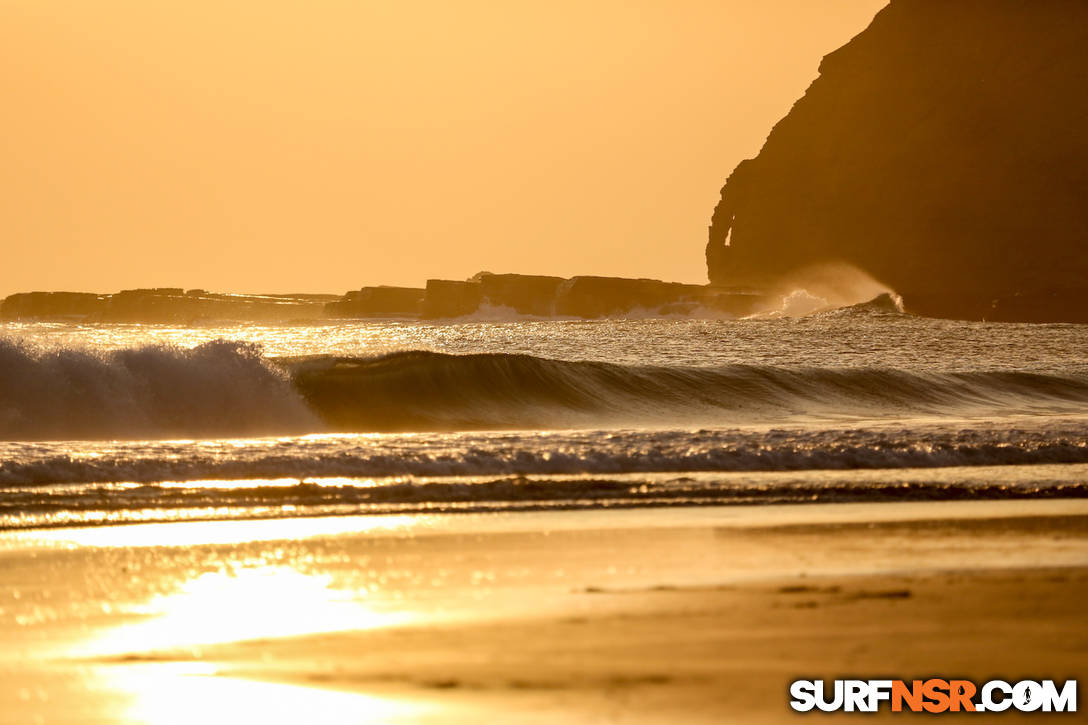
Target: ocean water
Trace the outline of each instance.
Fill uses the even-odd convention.
[[[1088,326],[993,324],[922,319],[877,306],[857,306],[798,318],[730,320],[664,319],[600,320],[338,321],[269,325],[207,323],[195,326],[9,322],[0,324],[0,528],[16,528],[154,521],[389,512],[509,511],[526,509],[1035,497],[1088,496]]]

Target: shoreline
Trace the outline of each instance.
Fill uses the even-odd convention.
[[[68,483],[8,486],[5,490],[23,497],[24,512],[0,515],[0,533],[53,529],[226,521],[261,521],[360,516],[504,515],[582,511],[619,511],[637,509],[803,506],[851,503],[874,504],[904,504],[934,502],[1024,501],[1085,498],[1088,486],[1088,463],[1034,463],[1022,464],[925,467],[654,473],[602,473],[355,477],[265,478],[134,483]],[[207,492],[224,497],[219,506],[207,504]],[[87,504],[97,496],[99,509]],[[111,497],[111,507],[106,507],[104,495]]]

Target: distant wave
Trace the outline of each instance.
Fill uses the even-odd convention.
[[[796,289],[782,298],[780,307],[759,310],[745,318],[759,320],[810,317],[871,317],[875,315],[884,316],[892,315],[900,317],[910,316],[905,310],[902,298],[893,292],[884,292],[866,301],[845,305],[835,305],[824,298],[810,293],[804,289]]]
[[[782,297],[777,308],[771,307],[743,316],[743,319],[773,319],[815,316],[868,316],[873,314],[907,316],[901,296],[891,292],[883,292],[866,301],[850,304],[835,304],[824,298],[811,294],[803,289],[797,289]],[[715,307],[696,303],[670,303],[657,306],[637,306],[594,319],[631,320],[736,320],[738,315]],[[434,319],[429,322],[444,324],[529,322],[569,320],[580,321],[587,318],[550,314],[541,315],[518,312],[515,308],[490,302],[486,297],[473,312],[460,316]]]
[[[906,315],[902,298],[894,293],[883,293],[870,300],[863,302],[822,312],[823,315],[862,314],[883,314]]]
[[[327,431],[386,432],[564,428],[625,425],[716,425],[850,417],[977,415],[1020,413],[1074,414],[1088,411],[1088,376],[995,372],[920,373],[891,369],[815,368],[733,365],[712,368],[643,366],[563,361],[516,354],[455,355],[410,350],[373,357],[337,357],[273,360],[262,357],[257,345],[219,340],[188,349],[157,346],[102,352],[75,349],[43,350],[0,339],[0,438],[11,440],[247,436]]]

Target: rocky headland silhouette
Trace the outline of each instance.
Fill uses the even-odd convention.
[[[1001,321],[1088,322],[1088,3],[1078,0],[892,0],[860,35],[822,60],[818,78],[770,133],[757,158],[742,161],[729,176],[712,217],[706,254],[710,280],[718,285],[791,286],[812,267],[830,263],[854,265],[901,295],[907,311],[928,316]]]

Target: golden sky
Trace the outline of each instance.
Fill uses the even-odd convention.
[[[0,0],[0,96],[4,103],[0,146],[0,294],[36,289],[107,291],[136,286],[175,286],[251,292],[342,291],[368,284],[421,284],[428,277],[464,278],[481,270],[563,275],[600,274],[705,282],[703,254],[707,225],[722,183],[737,162],[758,152],[767,133],[815,77],[819,59],[863,29],[885,0],[293,0]]]

